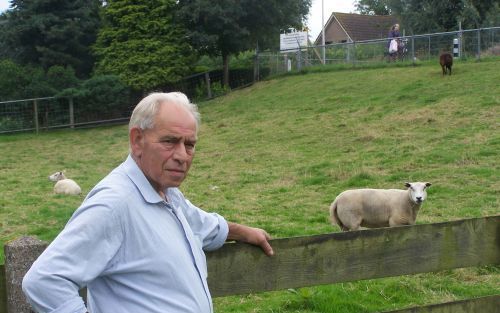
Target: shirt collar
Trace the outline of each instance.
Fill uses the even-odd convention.
[[[125,171],[127,175],[136,186],[146,202],[151,203],[155,203],[164,202],[165,200],[161,198],[161,197],[152,186],[145,176],[144,174],[130,154],[129,155],[123,164]]]

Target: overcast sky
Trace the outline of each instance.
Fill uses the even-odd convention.
[[[355,13],[355,5],[354,7],[355,0],[312,0],[312,5],[310,9],[309,17],[307,23],[309,30],[310,39],[314,41],[322,30],[322,2],[324,7],[324,23],[326,23],[332,12]]]
[[[355,0],[312,0],[312,4],[309,15],[307,23],[309,30],[309,34],[312,41],[314,41],[321,31],[322,27],[322,2],[324,6],[324,23],[326,23],[332,12],[354,13],[355,8],[354,6]],[[6,0],[0,0],[0,13],[8,9],[10,1]]]
[[[7,8],[8,10],[9,4],[10,2],[7,0],[0,0],[0,12],[2,12],[6,10]]]

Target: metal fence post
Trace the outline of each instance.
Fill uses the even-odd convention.
[[[73,97],[70,97],[69,100],[69,112],[70,124],[70,128],[74,128],[74,108]]]
[[[353,42],[352,48],[353,46],[352,53],[352,59],[353,67],[357,66],[356,65],[356,42]]]
[[[411,47],[412,45],[411,49],[412,63],[414,66],[416,62],[415,54],[414,43],[414,36],[412,36],[411,39]]]
[[[39,132],[38,112],[38,109],[37,100],[33,100],[34,118],[34,124],[36,132],[37,135]]]
[[[300,46],[299,49],[297,51],[297,70],[300,71],[302,67],[302,62],[301,53]]]

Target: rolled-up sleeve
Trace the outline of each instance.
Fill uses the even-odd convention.
[[[227,221],[220,215],[216,213],[210,213],[206,212],[194,205],[182,195],[182,193],[177,189],[175,189],[175,197],[176,205],[179,205],[182,209],[185,216],[194,234],[202,243],[203,250],[210,251],[220,248],[225,242],[228,235],[229,229]]]
[[[218,225],[212,228],[212,231],[208,232],[203,238],[203,249],[207,251],[212,251],[217,249],[221,247],[225,242],[228,236],[229,229],[227,221],[223,217],[218,214],[214,213],[209,213],[218,220],[214,225]]]

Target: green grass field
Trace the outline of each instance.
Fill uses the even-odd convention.
[[[181,188],[191,201],[206,210],[220,213],[229,220],[264,228],[275,238],[336,232],[340,229],[329,224],[328,207],[338,193],[346,189],[362,187],[383,188],[404,188],[404,181],[428,181],[433,183],[416,223],[429,223],[500,214],[499,150],[500,62],[499,58],[481,61],[455,62],[453,75],[442,77],[440,65],[427,63],[418,66],[339,70],[319,70],[267,80],[212,101],[199,104],[202,115],[202,124],[197,152],[189,177]],[[63,169],[69,178],[75,179],[86,193],[112,169],[124,160],[128,152],[127,126],[0,136],[0,178],[1,184],[0,207],[0,264],[3,263],[3,243],[23,235],[35,235],[48,242],[57,235],[84,197],[54,195],[47,175]],[[371,312],[500,293],[500,267],[483,267],[272,292],[214,299],[216,312]]]

